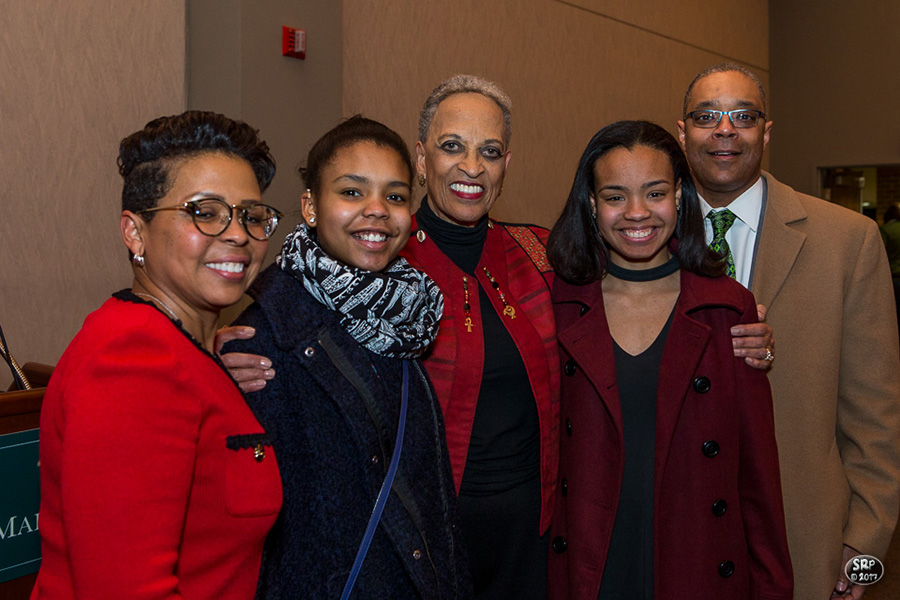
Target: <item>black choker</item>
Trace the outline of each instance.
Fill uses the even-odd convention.
[[[679,270],[680,264],[677,255],[673,254],[671,258],[664,264],[648,269],[639,270],[627,269],[617,265],[610,261],[607,268],[609,274],[621,280],[636,282],[644,282],[657,280],[668,276]]]

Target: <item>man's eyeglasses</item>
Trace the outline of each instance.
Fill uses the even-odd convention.
[[[691,119],[696,127],[703,128],[714,128],[718,126],[723,115],[727,115],[735,128],[751,128],[756,126],[760,119],[765,119],[765,114],[759,110],[738,109],[728,111],[710,110],[698,110],[687,113],[686,117]]]
[[[184,210],[191,214],[194,225],[202,234],[213,237],[218,236],[225,232],[232,220],[235,210],[238,214],[237,219],[249,236],[260,241],[265,241],[273,234],[283,214],[273,207],[263,204],[257,204],[245,207],[238,205],[230,205],[219,199],[208,198],[186,202],[181,205],[151,208],[138,211],[137,214],[142,214],[159,211],[172,210]]]

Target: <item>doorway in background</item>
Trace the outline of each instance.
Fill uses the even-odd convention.
[[[891,203],[900,202],[900,165],[868,165],[864,166],[819,167],[822,198],[861,213],[882,224],[884,212]]]

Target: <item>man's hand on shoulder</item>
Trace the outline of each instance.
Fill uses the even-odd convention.
[[[758,323],[735,325],[731,330],[734,353],[735,357],[743,357],[748,365],[757,369],[767,371],[771,368],[774,357],[774,340],[772,327],[765,323],[766,307],[761,304],[757,306],[759,321]]]

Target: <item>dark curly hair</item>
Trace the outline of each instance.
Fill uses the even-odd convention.
[[[359,142],[367,141],[394,150],[400,157],[409,170],[409,183],[412,184],[412,163],[408,147],[401,136],[383,124],[356,114],[337,125],[316,141],[308,154],[305,166],[298,169],[306,186],[317,196],[320,191],[322,170],[332,161],[339,150]]]
[[[580,159],[572,187],[562,213],[550,233],[547,249],[549,261],[558,275],[571,283],[584,284],[604,278],[609,260],[609,251],[597,232],[590,199],[594,191],[594,168],[597,161],[609,151],[616,148],[632,149],[636,146],[644,146],[664,153],[670,160],[676,182],[680,182],[682,195],[674,236],[678,241],[670,247],[678,256],[682,268],[701,275],[716,276],[724,274],[724,262],[707,247],[699,199],[686,158],[674,137],[659,125],[645,121],[619,121],[603,128],[591,139]]]
[[[121,141],[117,163],[124,182],[122,196],[122,209],[134,212],[155,207],[160,199],[170,190],[173,182],[170,176],[172,169],[186,159],[207,153],[220,153],[245,160],[252,167],[261,191],[265,191],[273,179],[276,168],[267,144],[259,138],[258,131],[242,121],[236,121],[217,113],[201,111],[187,111],[178,115],[162,117],[150,121],[143,129],[132,134]],[[154,213],[146,213],[145,219],[149,221]]]

